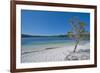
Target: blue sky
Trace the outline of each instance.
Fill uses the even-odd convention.
[[[37,35],[56,35],[67,34],[67,32],[71,30],[71,26],[68,22],[69,19],[74,16],[77,16],[80,20],[85,22],[86,24],[85,28],[86,28],[87,31],[90,31],[90,14],[88,13],[70,12],[64,12],[48,11],[44,11],[28,10],[21,10],[21,22],[22,34],[26,34]]]

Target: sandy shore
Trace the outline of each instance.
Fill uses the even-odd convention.
[[[49,47],[51,46],[47,47],[42,47],[42,49],[36,50],[32,50],[25,52],[26,51],[22,52],[21,58],[21,62],[23,63],[38,62],[43,62],[58,61],[63,61],[67,60],[65,61],[74,60],[86,60],[90,58],[90,44],[88,43],[84,43],[86,44],[79,44],[75,53],[73,53],[74,47],[76,45],[67,45],[59,46],[55,46]]]

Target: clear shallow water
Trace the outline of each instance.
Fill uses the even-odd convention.
[[[55,42],[55,44],[59,43],[57,44],[61,43],[65,43],[74,42],[74,40],[67,39],[67,37],[31,37],[27,38],[22,38],[21,40],[21,44],[24,45],[35,45],[48,44],[54,44]]]
[[[22,47],[25,47],[23,48],[28,47],[26,48],[31,47],[33,48],[34,46],[35,48],[38,47],[51,46],[53,45],[58,46],[70,45],[73,44],[71,45],[75,44],[75,40],[68,39],[67,37],[26,37],[28,38],[23,38],[21,39],[21,43]],[[81,43],[79,44],[84,44],[90,41],[88,40],[83,40],[79,42]]]

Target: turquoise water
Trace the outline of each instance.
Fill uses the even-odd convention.
[[[35,45],[48,44],[56,44],[59,43],[57,44],[61,43],[65,43],[74,42],[74,40],[67,39],[66,37],[31,37],[27,38],[22,38],[21,40],[21,44],[24,45]]]
[[[45,45],[56,44],[54,45],[59,44],[71,44],[75,43],[75,40],[68,39],[67,37],[28,37],[26,38],[22,38],[21,41],[21,45],[24,46],[32,46],[30,45],[34,46]],[[88,40],[84,40],[86,41],[82,40],[81,43],[85,43],[90,41]]]

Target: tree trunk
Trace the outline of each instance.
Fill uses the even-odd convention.
[[[78,45],[79,41],[78,39],[76,42],[76,44],[73,52],[76,52],[76,49]]]

